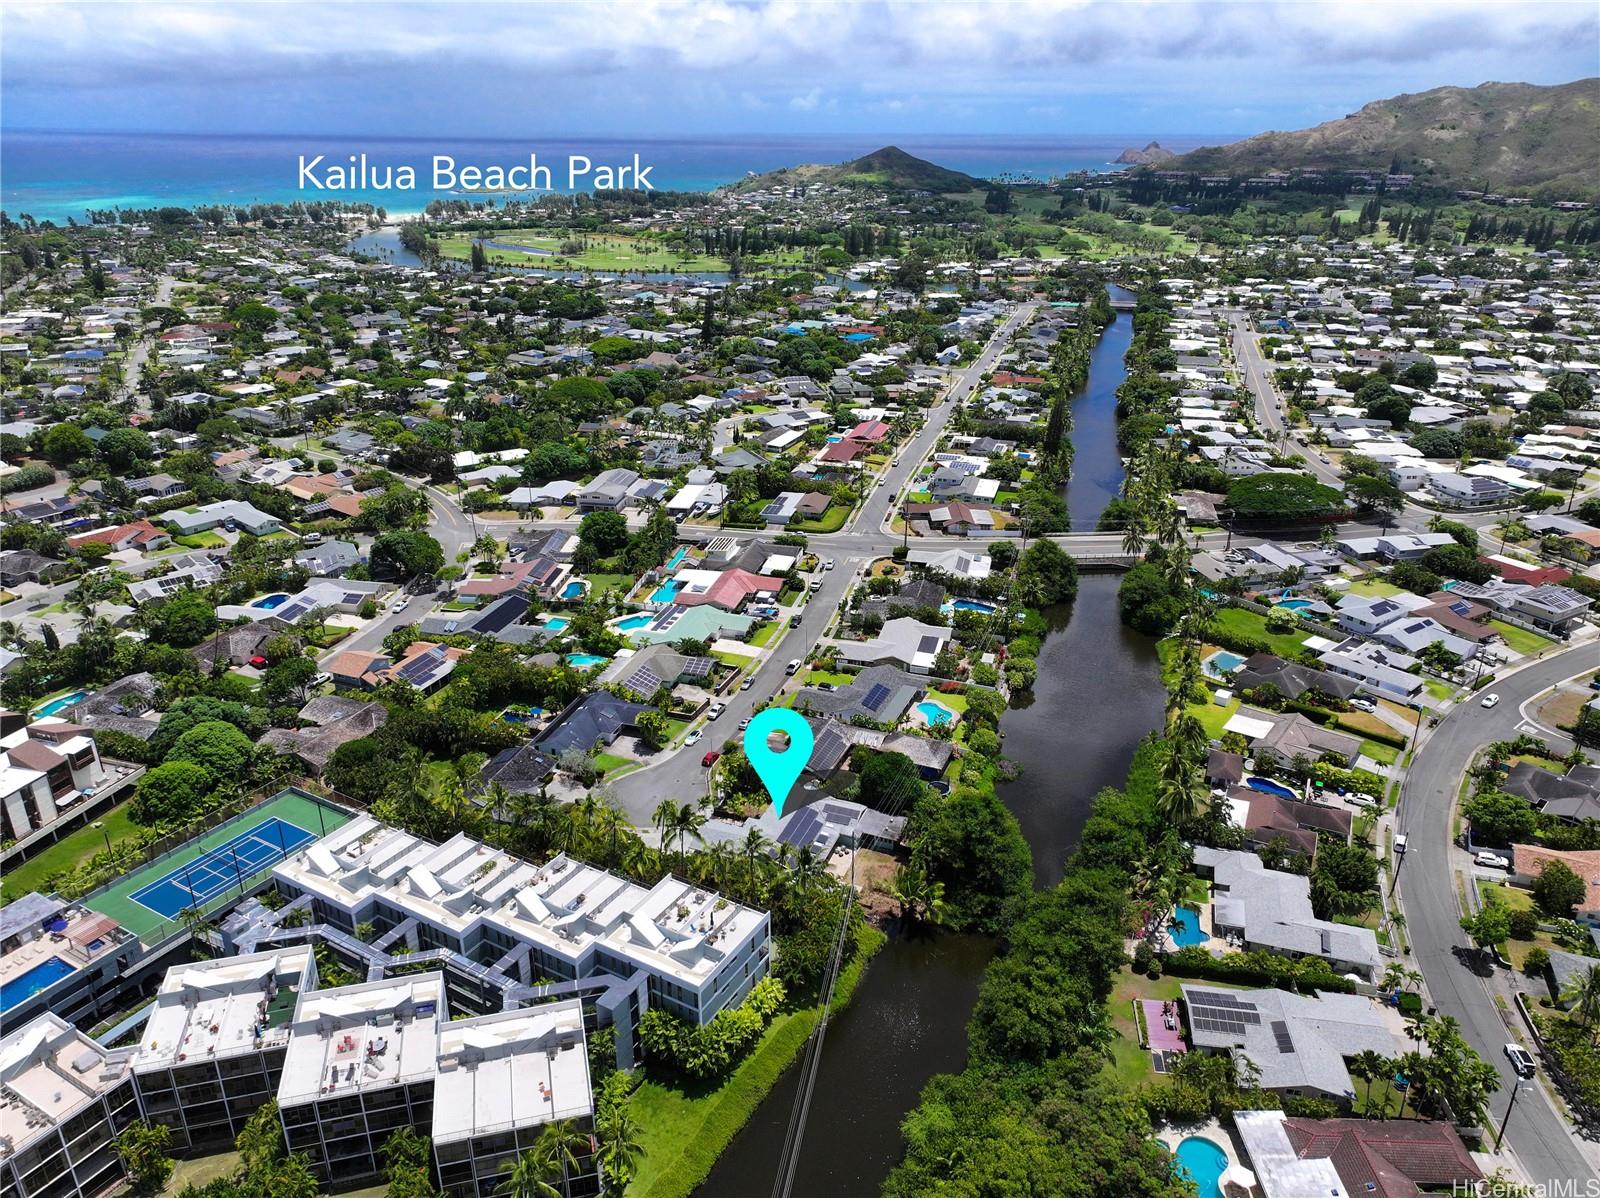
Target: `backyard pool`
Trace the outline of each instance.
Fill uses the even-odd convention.
[[[558,632],[567,627],[570,621],[569,617],[559,616],[548,616],[542,622],[543,626],[553,631]]]
[[[646,613],[639,613],[622,618],[614,626],[620,631],[634,631],[648,626],[655,617]]]
[[[1224,650],[1220,650],[1205,659],[1202,665],[1205,672],[1219,679],[1227,677],[1239,669],[1244,663],[1244,659],[1241,655]]]
[[[525,711],[513,709],[507,709],[501,713],[501,720],[518,724],[527,724],[536,721],[542,714],[542,708],[531,708]]]
[[[680,580],[668,579],[659,586],[650,596],[650,601],[663,604],[671,603],[682,584]]]
[[[86,692],[76,691],[70,694],[54,699],[34,711],[34,718],[41,718],[54,716],[61,711],[71,707],[86,698]]]
[[[993,604],[969,599],[956,599],[952,605],[954,610],[976,611],[985,614],[993,614],[997,609]]]
[[[1175,1153],[1177,1164],[1184,1174],[1195,1183],[1200,1198],[1220,1198],[1222,1192],[1218,1180],[1228,1165],[1228,1158],[1223,1149],[1211,1140],[1197,1136],[1191,1136],[1180,1142]]]
[[[0,1012],[7,1011],[44,990],[51,985],[75,972],[77,967],[59,957],[52,956],[23,973],[0,985]]]
[[[253,602],[250,606],[256,609],[270,611],[289,601],[290,596],[284,593],[275,593],[263,597]]]
[[[688,546],[680,546],[668,561],[665,568],[669,574],[684,560],[688,553]]]
[[[1295,791],[1272,780],[1258,776],[1251,776],[1246,779],[1246,784],[1250,789],[1290,799],[1294,799],[1298,797]]]
[[[861,342],[873,340],[875,335],[870,333],[862,332],[855,332],[843,335],[842,339],[847,342]]]
[[[607,662],[609,658],[599,655],[580,653],[573,653],[566,656],[567,663],[579,669],[590,669]]]
[[[1211,937],[1200,927],[1198,910],[1180,905],[1173,912],[1170,918],[1168,932],[1173,942],[1180,948],[1204,943]]]
[[[560,597],[565,600],[574,600],[582,597],[586,589],[586,584],[578,580],[568,581],[561,591]]]
[[[1303,611],[1313,606],[1315,601],[1305,598],[1293,597],[1289,598],[1281,598],[1274,605],[1294,611]]]
[[[916,709],[923,717],[927,725],[931,727],[944,725],[953,721],[956,714],[950,709],[939,703],[931,700],[924,700],[916,704]]]

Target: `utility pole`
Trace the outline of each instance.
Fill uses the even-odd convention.
[[[1506,1129],[1515,1106],[1517,1098],[1525,1087],[1523,1080],[1519,1077],[1517,1083],[1513,1086],[1510,1099],[1496,1137],[1494,1149],[1496,1153],[1500,1151]]]

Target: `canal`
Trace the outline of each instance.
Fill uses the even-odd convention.
[[[994,945],[984,937],[947,934],[892,937],[866,971],[851,1005],[831,1022],[808,1120],[794,1193],[839,1198],[875,1198],[901,1151],[900,1124],[934,1074],[956,1070],[966,1063],[966,1026]],[[1035,692],[1018,698],[1002,718],[1005,755],[1022,767],[1018,778],[999,787],[999,794],[1017,817],[1033,851],[1036,886],[1055,884],[1099,789],[1120,785],[1139,738],[1159,725],[1163,702],[1154,642],[1121,626],[1115,601],[1119,575],[1083,575],[1077,601],[1045,611],[1050,630],[1042,648]],[[1115,391],[1124,374],[1122,359],[1131,338],[1131,318],[1121,313],[1096,346],[1088,385],[1073,404],[1076,469],[1070,492],[1097,517],[1121,485],[1121,467],[1115,436]],[[798,1070],[788,1071],[718,1162],[696,1198],[746,1198],[770,1192],[798,1083]]]
[[[1073,471],[1063,491],[1073,532],[1093,532],[1106,506],[1120,494],[1125,474],[1117,434],[1116,391],[1126,376],[1123,362],[1133,336],[1132,314],[1118,311],[1112,323],[1106,327],[1091,354],[1089,375],[1084,390],[1073,400],[1071,436],[1074,448]],[[1109,288],[1112,299],[1133,299],[1132,293],[1113,284]]]

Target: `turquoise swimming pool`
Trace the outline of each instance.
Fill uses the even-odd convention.
[[[664,604],[671,603],[682,584],[678,579],[668,579],[659,586],[649,597],[652,602]]]
[[[560,598],[567,600],[574,600],[581,597],[585,591],[585,585],[580,581],[574,580],[568,582],[561,591]]]
[[[995,606],[985,602],[963,598],[955,600],[952,605],[954,610],[974,611],[985,614],[992,614],[997,610]]]
[[[589,669],[605,663],[610,659],[604,656],[582,653],[573,653],[566,656],[567,663],[579,669]]]
[[[1214,1142],[1204,1137],[1192,1136],[1180,1142],[1175,1153],[1178,1168],[1195,1183],[1200,1198],[1220,1198],[1222,1193],[1219,1179],[1228,1166],[1228,1158],[1223,1149]]]
[[[1200,927],[1198,910],[1180,905],[1174,911],[1170,919],[1169,934],[1174,943],[1180,948],[1204,943],[1211,937]]]
[[[674,570],[685,559],[688,554],[688,546],[680,546],[668,561],[665,568],[668,573]]]
[[[955,713],[950,709],[932,700],[924,700],[916,703],[916,709],[924,718],[928,726],[940,726],[951,722],[955,717]]]
[[[1276,606],[1295,611],[1303,611],[1313,606],[1314,601],[1306,598],[1285,598],[1277,601]]]
[[[619,631],[631,631],[640,629],[648,626],[655,617],[645,613],[639,613],[625,617],[617,622],[615,626]]]
[[[0,1012],[7,1011],[75,972],[77,967],[59,957],[50,957],[27,971],[0,985]]]
[[[34,718],[40,718],[54,716],[60,712],[75,705],[86,697],[86,693],[80,690],[54,699],[34,711]]]
[[[1222,679],[1227,677],[1240,668],[1244,663],[1244,658],[1240,655],[1224,650],[1219,650],[1206,659],[1201,665],[1205,672],[1216,678]]]
[[[270,611],[275,609],[289,600],[290,596],[284,593],[275,593],[263,597],[253,602],[250,606],[256,609]]]
[[[548,616],[542,622],[543,626],[553,631],[559,632],[567,627],[570,622],[569,617],[559,616]]]

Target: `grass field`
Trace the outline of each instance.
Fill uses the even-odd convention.
[[[1492,620],[1488,622],[1502,637],[1512,650],[1521,654],[1536,654],[1552,644],[1551,640],[1533,632],[1500,620]]]
[[[161,928],[167,921],[132,899],[131,895],[180,866],[227,842],[260,821],[276,817],[318,834],[332,831],[349,821],[348,815],[319,803],[301,792],[287,790],[190,842],[181,849],[123,877],[110,888],[85,899],[85,905],[116,920],[142,939]]]
[[[72,833],[25,861],[7,870],[0,888],[0,901],[9,902],[29,892],[42,889],[45,879],[55,873],[82,865],[97,853],[105,851],[107,835],[113,845],[136,834],[139,829],[129,815],[129,801],[112,808],[98,819],[104,824],[104,832],[89,825]]]
[[[1222,607],[1216,614],[1217,625],[1234,633],[1266,641],[1272,652],[1287,659],[1296,660],[1308,633],[1298,628],[1288,633],[1272,633],[1267,630],[1265,617],[1255,612],[1236,607]]]
[[[678,254],[658,240],[621,234],[578,236],[560,232],[529,229],[512,229],[486,235],[484,240],[502,247],[523,247],[522,249],[485,247],[490,261],[497,264],[565,269],[617,271],[721,271],[729,268],[725,260],[711,256]],[[473,238],[465,235],[440,239],[440,253],[449,258],[470,259]],[[569,255],[560,253],[562,245],[570,241],[583,241],[584,247],[581,252]]]

